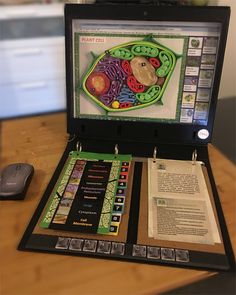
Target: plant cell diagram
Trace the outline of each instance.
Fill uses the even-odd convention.
[[[177,56],[173,51],[149,38],[139,41],[133,41],[116,46],[106,50],[98,56],[94,56],[94,60],[91,67],[87,71],[84,76],[82,83],[82,87],[86,94],[97,104],[105,110],[110,112],[127,111],[146,107],[155,103],[162,104],[162,97],[173,72],[176,62]]]

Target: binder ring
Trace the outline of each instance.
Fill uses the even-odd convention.
[[[119,151],[118,144],[116,144],[114,148],[114,154],[117,155],[118,155]]]
[[[68,140],[68,143],[73,141],[76,137],[76,135],[74,133],[73,135],[68,137],[67,142]]]
[[[82,144],[78,141],[76,144],[76,150],[77,152],[81,152],[82,150]]]
[[[155,145],[153,152],[153,162],[155,163],[156,162],[157,154],[157,148]]]
[[[197,150],[195,149],[192,154],[192,164],[195,165],[196,165],[197,155]]]

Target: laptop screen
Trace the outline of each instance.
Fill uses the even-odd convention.
[[[74,19],[72,23],[73,45],[73,74],[74,118],[83,118],[109,120],[137,121],[207,125],[212,95],[212,91],[216,65],[221,28],[221,24],[213,22],[147,21]]]

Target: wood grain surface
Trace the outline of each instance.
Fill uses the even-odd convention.
[[[158,294],[217,274],[212,272],[171,267],[114,261],[99,259],[17,251],[16,248],[39,201],[65,148],[67,139],[66,128],[66,113],[57,114],[2,121],[1,125],[0,152],[0,167],[16,162],[22,162],[31,163],[35,168],[35,173],[26,197],[24,201],[1,201],[0,206],[0,295],[18,294],[31,295],[41,294],[45,295],[54,294],[72,295],[77,294]],[[236,182],[236,167],[214,147],[210,145],[209,150],[211,163],[227,224],[234,250],[236,253],[236,222],[235,218],[236,206],[235,202]]]

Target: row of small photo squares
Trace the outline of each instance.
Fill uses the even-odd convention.
[[[186,63],[181,109],[180,122],[185,123],[189,123],[196,122],[205,124],[207,120],[208,115],[210,98],[216,60],[216,56],[218,41],[218,37],[197,37],[193,36],[195,37],[190,37],[188,47],[188,55]]]
[[[85,252],[95,253],[96,252],[102,254],[109,254],[113,255],[124,256],[125,252],[125,243],[116,242],[81,239],[62,237],[58,237],[57,243],[55,247],[56,249],[76,251]],[[133,257],[147,258],[149,259],[170,261],[185,262],[185,263],[189,262],[189,250],[168,248],[151,246],[139,245],[133,245],[132,254]]]
[[[193,75],[198,76],[199,72],[200,69],[205,70],[212,70],[215,68],[216,58],[216,54],[202,54],[204,55],[194,56],[189,55],[187,56],[186,65],[186,75]]]
[[[199,87],[197,93],[193,92],[183,92],[182,99],[182,105],[181,109],[180,122],[185,123],[192,123],[193,121],[204,122],[207,120],[209,110],[210,98],[211,89],[201,89]]]
[[[212,86],[214,71],[210,70],[201,70],[199,76],[185,76],[184,78],[184,82],[183,91],[186,92],[197,92],[198,89],[204,89],[209,92]],[[206,101],[205,95],[202,95],[200,92],[198,95],[198,99]]]
[[[184,87],[184,91],[182,97],[181,113],[180,122],[187,123],[192,123],[194,119],[194,121],[199,121],[197,122],[203,121],[203,122],[207,120],[208,113],[209,109],[209,104],[211,92],[211,88],[197,88],[197,82],[198,78],[196,77],[185,77],[185,83],[191,84],[187,89],[185,84]],[[190,91],[185,91],[188,90]]]
[[[75,164],[71,175],[67,184],[64,192],[59,204],[58,208],[56,209],[56,213],[53,220],[53,223],[61,224],[65,224],[69,213],[71,209],[73,201],[77,192],[80,182],[86,163],[86,161],[82,160],[77,160]]]
[[[218,37],[203,37],[193,36],[189,38],[189,46],[187,47],[194,49],[198,49],[203,47],[205,52],[208,53],[213,51],[216,49],[218,42]]]
[[[200,56],[203,54],[216,54],[219,38],[214,36],[203,37],[197,36],[193,36],[189,38],[188,51],[188,56]]]
[[[197,88],[197,84],[198,78],[196,77],[185,77],[185,83],[190,84],[188,85],[184,85],[184,90],[182,96],[181,113],[180,122],[187,123],[191,123],[193,120],[198,121],[206,121],[207,119],[209,108],[210,99],[211,93],[211,88]],[[213,75],[213,72],[210,74]]]
[[[184,91],[196,91],[196,86],[201,87],[211,87],[213,78],[216,61],[216,57],[218,42],[219,41],[217,37],[199,37],[193,36],[195,37],[190,37],[189,41],[187,59],[186,63],[185,76],[185,80],[189,77],[199,77],[193,80],[193,85],[189,84],[186,80],[184,84]]]
[[[202,88],[211,89],[213,81],[214,73],[214,71],[212,70],[201,70],[199,76],[197,75],[195,76],[191,75],[187,76],[187,74],[184,78],[184,82],[183,91],[186,92],[197,92],[197,88]],[[199,98],[201,98],[200,96]]]
[[[194,109],[192,108],[183,108],[181,109],[180,122],[183,123],[190,123],[194,122],[203,123],[203,124],[207,121],[209,109],[209,105],[208,103],[198,102],[198,104],[197,102]]]

